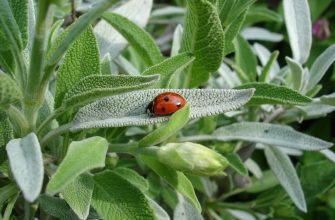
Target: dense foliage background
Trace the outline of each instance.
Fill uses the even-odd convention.
[[[335,106],[335,69],[333,65],[335,58],[335,2],[331,0],[191,0],[158,1],[146,0],[78,0],[74,1],[56,0],[0,0],[0,219],[155,219],[163,220],[214,219],[335,219],[335,154],[332,146],[335,140],[334,114]],[[146,107],[159,94],[167,91],[175,92],[185,97],[188,105],[170,116],[147,116]]]

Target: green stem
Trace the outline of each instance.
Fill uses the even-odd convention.
[[[27,69],[26,65],[21,52],[20,52],[18,48],[15,48],[13,51],[14,55],[15,63],[17,67],[17,68],[15,71],[15,77],[16,77],[18,82],[22,92],[23,91],[24,91],[26,85]]]
[[[41,134],[44,130],[49,124],[50,123],[55,119],[61,115],[65,112],[63,108],[58,108],[60,109],[56,109],[52,114],[48,116],[38,128],[37,131],[37,135],[41,135]]]
[[[25,213],[24,218],[24,220],[30,220],[31,218],[30,206],[29,202],[25,201],[24,206]]]
[[[38,112],[38,108],[39,109],[43,103],[44,99],[44,93],[41,93],[40,89],[40,84],[42,80],[43,74],[43,69],[46,51],[47,43],[48,26],[53,16],[48,13],[49,5],[49,1],[45,0],[39,0],[38,3],[38,12],[33,43],[31,55],[30,65],[27,83],[25,91],[25,95],[23,105],[23,109],[29,124],[31,130],[35,129]]]
[[[70,129],[72,125],[72,123],[67,123],[69,124],[65,124],[51,131],[44,136],[41,141],[41,145],[42,147],[44,146],[50,141],[56,137],[67,132],[69,132]]]
[[[28,127],[29,129],[28,123],[21,111],[20,111],[15,107],[11,105],[9,105],[5,107],[5,110],[8,116],[14,127],[15,132],[20,136],[22,135],[26,135],[28,132]]]
[[[69,133],[66,133],[64,138],[62,152],[62,158],[64,158],[67,152],[69,144],[70,138],[70,137]]]
[[[187,142],[185,141],[193,142],[210,141],[214,141],[216,140],[214,136],[210,135],[199,135],[195,136],[189,136],[181,137],[175,140],[178,142]]]
[[[5,210],[4,217],[3,215],[3,220],[10,220],[11,214],[14,206],[19,195],[19,193],[18,193],[10,199]]]
[[[159,149],[158,147],[154,147],[140,148],[139,147],[137,142],[130,142],[132,143],[122,144],[110,144],[109,147],[109,152],[120,153],[125,153],[133,155],[142,154],[154,156],[157,156],[157,152]]]
[[[257,121],[257,115],[258,107],[254,106],[250,106],[252,107],[249,107],[249,121]]]

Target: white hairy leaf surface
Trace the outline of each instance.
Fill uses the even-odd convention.
[[[90,128],[113,127],[118,127],[134,125],[143,125],[159,123],[169,120],[169,116],[159,117],[151,117],[146,114],[146,108],[151,101],[158,95],[164,92],[174,92],[182,95],[191,106],[190,119],[219,114],[237,109],[249,101],[255,89],[230,90],[220,89],[165,89],[150,89],[148,90],[136,91],[105,98],[90,104],[80,109],[74,119],[71,129],[73,131]]]

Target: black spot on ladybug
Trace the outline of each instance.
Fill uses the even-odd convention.
[[[177,100],[176,105],[179,109],[181,107],[181,103],[182,102],[178,101]]]
[[[164,113],[165,111],[165,107],[162,107],[161,111],[162,110]]]
[[[169,101],[169,97],[167,96],[165,96],[164,99],[165,102],[168,102]]]

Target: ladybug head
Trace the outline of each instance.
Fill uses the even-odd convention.
[[[150,117],[154,115],[154,110],[153,109],[154,105],[154,101],[151,101],[146,108],[146,114]]]

